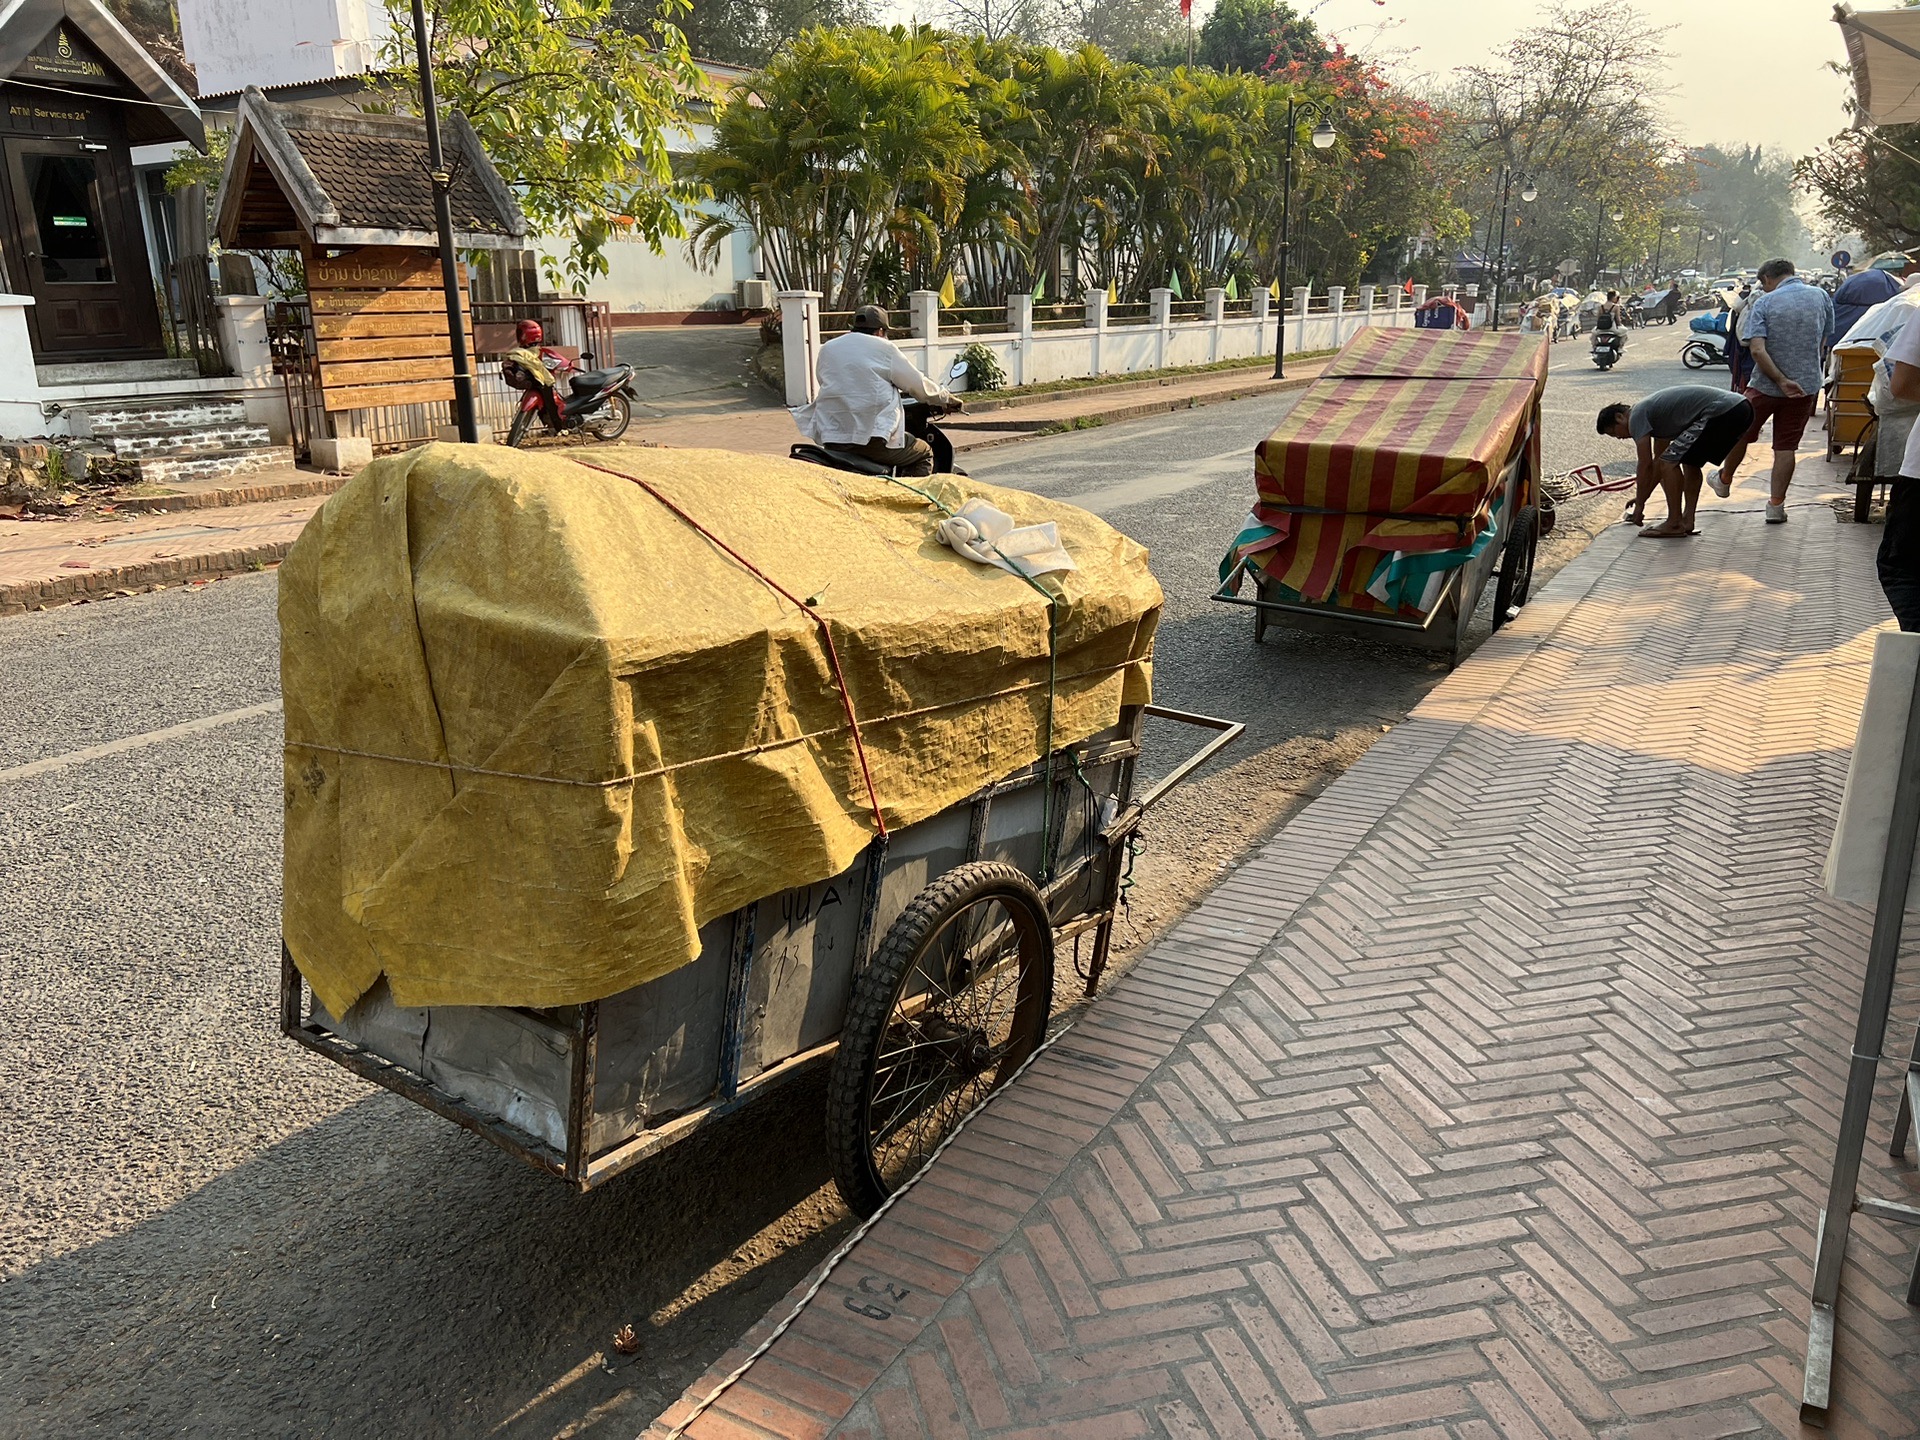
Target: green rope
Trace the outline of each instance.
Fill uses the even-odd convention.
[[[1065,597],[1055,594],[1023,570],[995,544],[991,548],[1007,563],[1009,570],[1048,601],[1048,684],[1045,722],[1042,884],[1051,881],[1054,869],[1053,805],[1054,797],[1054,743],[1057,688],[1057,629],[1059,608]],[[957,513],[937,496],[894,476],[885,476],[887,480],[919,496],[946,517],[953,518]]]

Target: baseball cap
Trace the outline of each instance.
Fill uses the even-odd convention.
[[[1902,272],[1915,262],[1906,252],[1890,251],[1875,257],[1870,264],[1871,269],[1893,272]]]
[[[879,332],[887,328],[887,312],[877,305],[865,305],[855,311],[851,326],[856,330]]]

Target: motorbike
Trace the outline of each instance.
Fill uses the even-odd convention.
[[[1712,330],[1696,330],[1683,345],[1680,355],[1682,362],[1687,368],[1697,370],[1713,365],[1729,366],[1731,362],[1729,350],[1725,336]]]
[[[557,376],[555,386],[542,385],[537,377],[511,358],[502,361],[502,377],[511,388],[522,391],[521,401],[510,426],[506,444],[511,447],[521,447],[536,419],[544,423],[549,434],[555,435],[578,430],[606,443],[617,440],[628,430],[632,416],[632,403],[637,397],[631,383],[635,367],[620,364],[607,369],[582,369]],[[557,392],[559,379],[566,380],[569,392],[564,398]],[[589,367],[595,362],[592,353],[583,353],[580,360]]]
[[[1591,332],[1591,357],[1596,367],[1604,371],[1610,369],[1622,356],[1626,344],[1624,332],[1616,329],[1597,329]]]
[[[936,413],[946,414],[918,400],[912,400],[904,408],[905,429],[910,436],[925,441],[933,452],[935,474],[965,474],[953,464],[955,453],[952,443],[934,421]],[[789,454],[791,458],[852,473],[882,477],[894,477],[896,468],[857,455],[832,449],[809,440],[792,444]],[[949,387],[967,375],[965,360],[955,360],[947,378]],[[957,400],[953,409],[961,408]]]

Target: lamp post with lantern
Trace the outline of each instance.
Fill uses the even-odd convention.
[[[1513,175],[1510,167],[1503,165],[1501,172],[1501,197],[1499,239],[1496,247],[1488,314],[1488,329],[1497,330],[1506,268],[1506,235]],[[1525,203],[1532,203],[1538,196],[1537,188],[1530,179],[1522,178],[1521,200]]]
[[[1327,102],[1310,100],[1302,101],[1296,96],[1288,96],[1286,135],[1284,153],[1281,227],[1278,243],[1278,280],[1279,290],[1274,379],[1285,378],[1284,361],[1287,304],[1290,297],[1289,270],[1291,239],[1291,196],[1293,185],[1293,159],[1300,118],[1318,116],[1318,121],[1309,137],[1314,148],[1323,151],[1331,148],[1337,140],[1337,133],[1331,121],[1331,107]]]

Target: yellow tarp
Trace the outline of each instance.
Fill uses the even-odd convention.
[[[322,1002],[339,1014],[385,974],[398,1004],[556,1005],[607,997],[694,959],[700,925],[753,900],[845,870],[876,829],[821,629],[638,484],[558,455],[436,444],[372,464],[326,502],[280,569],[286,820],[284,930],[292,956]],[[922,820],[1041,756],[1049,690],[1048,598],[1017,576],[961,558],[933,538],[938,513],[909,489],[800,463],[724,452],[603,448],[580,457],[638,478],[830,622],[887,826]],[[967,480],[948,481],[948,503],[981,494],[1022,522],[1053,521],[1080,570],[1042,582],[1058,591],[1054,743],[1084,740],[1149,696],[1151,644],[1162,598],[1142,548],[1080,509]]]

